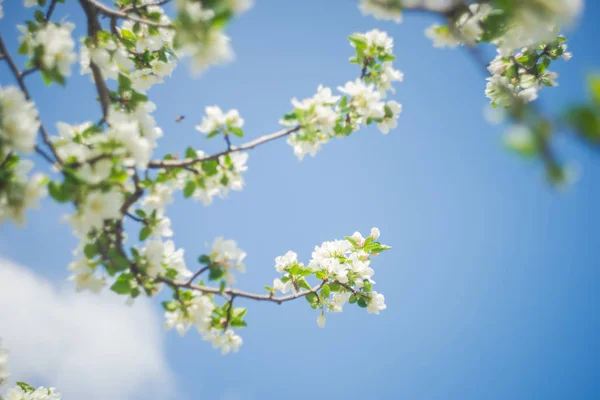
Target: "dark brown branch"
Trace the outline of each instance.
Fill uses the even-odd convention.
[[[108,89],[100,68],[90,59],[90,68],[92,72],[102,109],[103,119],[107,119],[110,102],[110,98]],[[97,10],[88,0],[79,0],[80,3],[87,17],[88,31],[88,36],[97,41],[96,33],[102,30],[101,24],[98,19]]]
[[[45,16],[45,20],[48,21],[50,20],[57,4],[57,0],[51,0],[49,7]]]

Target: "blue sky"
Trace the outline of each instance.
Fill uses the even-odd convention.
[[[319,84],[335,87],[357,76],[358,70],[346,61],[353,54],[346,38],[350,33],[380,28],[395,37],[396,66],[406,74],[394,98],[404,105],[398,128],[385,137],[372,127],[326,145],[317,157],[298,162],[286,142],[273,142],[251,152],[245,190],[208,207],[180,198],[169,209],[178,246],[185,248],[189,267],[216,235],[232,238],[248,253],[248,272],[239,278],[239,287],[259,291],[275,277],[273,258],[291,249],[307,262],[314,244],[378,226],[382,232],[381,240],[394,248],[374,260],[376,290],[385,294],[388,307],[380,316],[367,315],[362,309],[347,307],[344,313],[329,315],[326,330],[316,327],[317,313],[302,300],[282,305],[248,303],[248,328],[240,331],[245,341],[240,353],[223,357],[193,332],[181,339],[173,332],[164,333],[164,354],[179,391],[164,399],[303,399],[314,394],[336,398],[422,399],[597,398],[600,394],[598,379],[600,344],[597,305],[600,300],[597,237],[600,166],[598,154],[566,137],[560,140],[560,153],[564,160],[576,160],[583,174],[580,183],[563,193],[552,190],[544,183],[542,166],[520,160],[502,149],[500,127],[491,127],[483,120],[485,77],[463,50],[435,50],[422,32],[433,20],[423,15],[410,15],[399,25],[362,17],[353,0],[259,0],[253,9],[234,22],[229,29],[237,56],[236,63],[212,69],[200,79],[191,80],[186,65],[179,66],[171,80],[149,91],[158,108],[154,116],[165,132],[159,152],[183,151],[189,145],[215,151],[222,143],[207,143],[195,129],[207,104],[240,110],[248,139],[277,130],[279,117],[290,110],[290,98],[311,96]],[[0,226],[0,256],[26,266],[57,286],[64,285],[75,239],[60,218],[71,209],[44,200],[42,212],[30,212],[27,228]],[[557,110],[585,96],[585,76],[600,64],[597,53],[597,21],[600,16],[600,4],[590,0],[580,26],[568,35],[575,56],[569,63],[555,62],[560,87],[542,90],[540,104],[547,110]],[[45,125],[54,133],[56,120],[74,123],[99,119],[93,84],[76,72],[66,88],[45,88],[37,75],[27,79]],[[6,17],[0,21],[0,31],[14,52],[17,45],[15,24],[28,18],[16,0],[4,1]],[[56,18],[68,15],[78,23],[77,34],[84,34],[83,16],[72,1],[56,10]],[[2,85],[12,83],[5,65],[0,68]],[[179,113],[187,116],[181,124],[173,121]],[[89,381],[90,392],[99,383]]]

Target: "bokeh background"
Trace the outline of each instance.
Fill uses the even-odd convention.
[[[406,74],[394,98],[405,106],[397,128],[385,137],[372,127],[326,145],[316,157],[299,162],[284,140],[251,151],[245,189],[207,207],[179,196],[167,210],[173,221],[176,246],[185,248],[189,269],[216,235],[234,239],[248,253],[246,274],[239,277],[237,287],[259,291],[275,277],[273,258],[292,249],[307,263],[314,245],[376,226],[382,230],[381,241],[394,247],[374,260],[376,290],[385,294],[388,309],[376,317],[348,304],[342,314],[329,314],[325,330],[316,327],[317,312],[301,300],[280,306],[247,302],[249,327],[240,331],[245,342],[240,353],[223,357],[192,330],[182,339],[174,332],[163,333],[160,303],[139,301],[118,324],[108,313],[69,311],[79,303],[120,305],[125,300],[109,293],[99,296],[73,296],[66,269],[77,241],[61,218],[72,209],[45,199],[41,211],[30,212],[27,227],[0,226],[0,334],[11,351],[14,377],[38,385],[58,385],[66,400],[80,398],[140,399],[144,398],[249,400],[253,399],[326,397],[336,399],[465,399],[598,398],[600,394],[599,287],[600,155],[566,136],[559,141],[562,160],[574,160],[581,176],[578,184],[559,192],[546,185],[541,165],[521,160],[503,149],[501,135],[505,127],[490,126],[483,117],[485,77],[465,50],[435,50],[422,32],[435,19],[425,15],[407,15],[401,25],[361,16],[355,0],[259,0],[252,10],[234,21],[228,30],[237,56],[236,63],[211,69],[199,79],[191,79],[184,61],[169,81],[150,90],[151,99],[157,104],[156,119],[165,132],[156,155],[183,150],[189,145],[213,151],[222,148],[222,142],[208,142],[194,129],[208,104],[240,110],[248,139],[278,130],[278,119],[291,109],[290,98],[311,96],[319,83],[336,88],[360,73],[346,61],[353,53],[346,36],[379,27],[395,38],[396,66]],[[552,113],[586,97],[585,76],[600,65],[597,40],[600,3],[589,0],[579,25],[567,34],[574,57],[570,62],[555,61],[552,68],[560,73],[559,86],[541,91],[540,106]],[[56,121],[76,123],[100,118],[94,85],[76,69],[67,86],[46,88],[38,74],[26,79],[47,128],[54,134]],[[0,29],[14,55],[18,46],[16,25],[31,17],[18,0],[5,0]],[[46,288],[63,310],[60,319],[34,291],[25,295],[15,279],[27,279]],[[77,23],[76,35],[85,34],[83,15],[74,0],[58,7],[54,18],[68,17]],[[141,384],[147,362],[130,363],[147,353],[157,352],[156,386]],[[14,83],[4,63],[0,67],[1,85]],[[148,341],[159,350],[130,349],[137,341]],[[105,350],[87,354],[103,336]],[[123,345],[129,324],[136,330],[133,339]],[[107,358],[102,367],[92,356]],[[174,121],[178,114],[187,116],[180,124]],[[53,340],[42,339],[51,330]],[[141,329],[126,321],[139,321]]]

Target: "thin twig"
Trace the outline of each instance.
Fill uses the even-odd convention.
[[[45,20],[48,21],[49,21],[55,9],[58,0],[52,0],[45,16]]]
[[[158,169],[156,168],[181,168],[210,160],[213,160],[230,153],[242,151],[251,149],[268,142],[281,138],[297,131],[302,127],[297,126],[296,127],[279,131],[271,134],[266,135],[242,145],[238,146],[233,146],[229,149],[223,151],[209,156],[194,159],[174,160],[156,160],[152,161],[148,164],[148,168]]]
[[[95,0],[80,0],[80,2],[84,2],[96,10],[100,13],[108,17],[113,17],[117,18],[126,19],[146,25],[158,28],[170,29],[174,29],[174,26],[170,24],[163,24],[151,21],[132,15],[129,13],[122,11],[115,10]]]

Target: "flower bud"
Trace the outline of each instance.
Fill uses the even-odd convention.
[[[375,241],[379,238],[380,234],[380,230],[376,227],[373,227],[371,230],[370,235],[373,239]]]
[[[321,312],[317,319],[317,324],[320,328],[324,328],[325,327],[326,319],[324,312]]]

